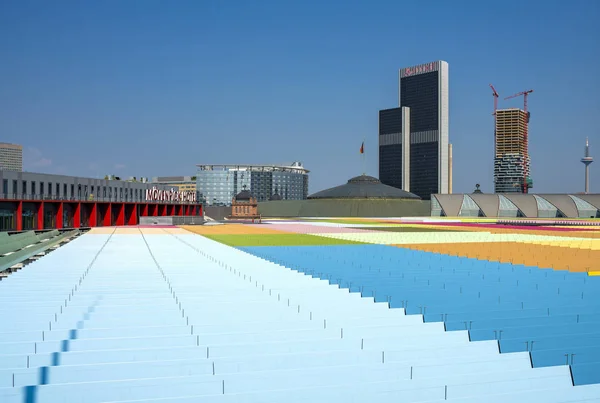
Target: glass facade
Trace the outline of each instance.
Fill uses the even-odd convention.
[[[432,72],[401,78],[400,87],[400,106],[411,107],[410,129],[411,133],[426,131],[438,131],[439,113],[438,107],[439,103],[439,71]]]
[[[381,145],[380,139],[379,154],[379,178],[382,183],[391,186],[402,189],[402,143]],[[393,108],[379,111],[379,136],[398,134],[398,139],[401,139],[402,127],[402,108]]]
[[[411,144],[410,149],[410,189],[411,193],[418,195],[424,200],[429,200],[432,194],[438,193],[438,165],[439,159],[438,142],[423,143]]]
[[[379,176],[382,183],[402,189],[402,171],[405,166],[409,165],[409,191],[425,200],[431,200],[431,194],[446,193],[447,177],[447,170],[440,171],[440,166],[444,167],[447,162],[447,97],[447,66],[442,62],[436,62],[425,65],[402,69],[399,87],[399,107],[380,111],[379,116],[379,136],[380,141],[379,156],[380,163]],[[403,132],[402,107],[409,108],[410,124],[404,126],[410,126],[410,151],[404,155],[402,151],[402,139],[407,138],[408,134],[395,136]],[[409,164],[402,160],[409,157]],[[396,144],[388,144],[396,139]],[[383,135],[386,139],[382,145]]]
[[[200,198],[205,201],[207,205],[216,205],[227,206],[231,205],[233,197],[244,189],[249,190],[259,202],[268,201],[273,194],[279,194],[283,200],[305,200],[308,195],[308,172],[300,166],[283,167],[265,166],[215,166],[200,166],[196,176],[196,187]]]

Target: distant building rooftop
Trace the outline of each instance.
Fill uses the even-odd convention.
[[[310,171],[303,167],[301,162],[294,162],[289,165],[265,165],[243,164],[196,164],[200,171],[257,171],[270,172],[275,171],[292,172],[306,174],[310,172]]]
[[[420,200],[420,197],[407,191],[383,184],[380,180],[374,177],[366,175],[360,175],[349,180],[346,184],[321,191],[308,196],[308,199],[369,199],[373,198],[384,199],[409,199]]]

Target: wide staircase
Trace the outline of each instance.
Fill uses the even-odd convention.
[[[568,365],[532,368],[529,351],[499,353],[497,340],[469,341],[470,330],[445,331],[443,322],[424,323],[422,314],[406,315],[403,308],[389,309],[399,295],[390,293],[405,281],[407,291],[417,287],[426,299],[452,290],[450,279],[435,288],[416,275],[426,269],[446,279],[445,269],[423,258],[417,268],[408,265],[392,275],[384,269],[403,265],[377,246],[282,248],[264,248],[251,251],[282,263],[276,264],[194,234],[181,234],[164,230],[164,235],[89,234],[76,239],[0,282],[0,401],[4,403],[39,402],[240,402],[282,403],[309,402],[571,402],[600,397],[600,385],[573,386]],[[285,267],[283,260],[294,261],[294,269],[311,271],[355,290],[362,286],[364,296]],[[446,271],[476,278],[483,269],[456,264]],[[404,303],[410,314],[420,294],[412,293]],[[491,268],[486,272],[494,288],[504,283],[491,280],[501,272]],[[466,321],[471,329],[477,320],[457,316],[453,323]],[[434,311],[438,318],[463,306],[457,300],[449,312]],[[483,294],[480,315],[493,298]],[[366,254],[378,258],[366,267]]]
[[[367,297],[374,297],[376,301],[388,303],[391,308],[404,308],[409,315],[422,315],[427,323],[442,322],[447,333],[468,331],[470,341],[495,340],[501,353],[523,352],[529,355],[534,368],[546,367],[569,368],[575,385],[600,384],[600,278],[581,273],[540,269],[507,263],[492,262],[380,245],[359,246],[243,248],[256,255],[289,266],[299,271],[328,281]]]

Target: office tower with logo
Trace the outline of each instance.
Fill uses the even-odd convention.
[[[449,190],[449,150],[448,117],[449,110],[448,93],[448,64],[445,60],[399,69],[399,107],[380,111],[379,132],[379,176],[382,183],[409,191],[428,201],[433,193],[446,194]]]

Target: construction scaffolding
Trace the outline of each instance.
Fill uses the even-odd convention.
[[[527,183],[529,189],[532,184],[528,177],[530,163],[526,140],[528,120],[528,114],[523,110],[516,108],[510,109],[500,109],[496,111],[494,179],[496,193],[505,192],[523,192],[523,183]]]

